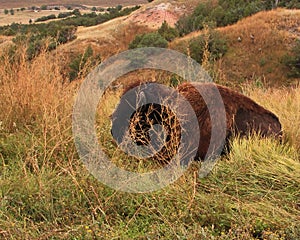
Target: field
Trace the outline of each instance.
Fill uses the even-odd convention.
[[[5,15],[2,10],[0,14],[0,26],[2,26],[14,23],[29,24],[29,21],[32,20],[33,22],[38,18],[54,14],[57,16],[60,12],[67,12],[67,10],[57,10],[59,11],[53,10],[45,10],[37,12],[30,10],[25,10],[23,11],[15,11],[14,15],[9,14]],[[89,13],[92,11],[88,10],[83,10],[80,12],[85,13]]]
[[[27,7],[36,6],[49,5],[80,4],[91,6],[112,7],[116,6],[117,5],[127,6],[143,4],[147,3],[147,1],[145,0],[124,0],[126,1],[120,0],[107,1],[105,0],[84,0],[86,1],[74,0],[69,1],[61,0],[62,1],[54,0],[50,1],[44,0],[26,1],[12,0],[8,1],[4,0],[0,0],[0,9],[3,9],[8,8],[6,9],[14,8]]]
[[[16,23],[28,24],[30,20],[34,21],[38,18],[49,15],[53,14],[57,15],[62,12],[68,12],[67,8],[61,8],[61,10],[50,10],[34,11],[30,9],[33,6],[39,7],[43,5],[57,5],[61,6],[65,3],[62,1],[56,1],[58,2],[53,1],[49,3],[49,1],[38,1],[32,2],[28,1],[23,3],[19,1],[13,2],[15,1],[0,1],[0,26]],[[110,7],[114,7],[118,5],[127,6],[131,6],[143,4],[147,1],[109,1],[111,2],[105,1],[85,1],[83,5],[81,1],[75,1],[71,2],[66,0],[66,4],[72,5],[74,9],[77,4],[85,6],[89,8],[96,7],[104,7],[102,8]],[[12,16],[10,13],[6,14],[4,13],[4,9],[11,10],[9,9],[14,9],[14,13]],[[82,14],[86,13],[90,13],[92,11],[89,9],[81,9]],[[19,10],[23,7],[27,8],[25,10],[21,11]]]
[[[250,17],[235,24],[218,30],[228,37],[230,44],[228,54],[211,66],[219,80],[222,84],[234,87],[277,115],[282,123],[284,135],[281,143],[272,138],[263,140],[254,135],[248,139],[232,139],[230,153],[220,158],[212,172],[205,178],[198,177],[201,162],[193,162],[185,174],[172,184],[160,190],[146,193],[128,193],[115,190],[98,181],[86,168],[77,153],[72,132],[72,116],[74,102],[85,76],[94,65],[88,61],[74,82],[68,82],[68,64],[73,58],[67,53],[84,52],[88,45],[103,59],[127,49],[129,43],[137,33],[149,31],[145,26],[129,24],[126,16],[97,26],[79,28],[77,39],[50,52],[43,48],[39,55],[30,61],[26,59],[26,45],[18,45],[13,54],[1,45],[0,85],[0,239],[215,239],[226,240],[237,239],[296,240],[300,238],[300,89],[298,78],[290,85],[285,84],[290,81],[282,72],[287,70],[275,60],[289,49],[297,31],[290,34],[288,26],[298,25],[299,11],[284,11],[280,9]],[[118,103],[122,90],[115,87],[108,90],[99,104],[96,121],[97,137],[106,154],[117,164],[123,168],[144,171],[146,167],[158,167],[157,163],[138,161],[125,154],[117,147],[112,138],[110,116]],[[164,74],[146,70],[131,73],[122,80],[152,80],[165,81]],[[169,46],[174,49],[185,46],[185,40],[200,34],[197,32],[176,40]],[[257,42],[253,45],[248,38],[252,30],[257,32]],[[249,78],[241,83],[231,78],[239,79],[250,74]],[[244,41],[240,42],[235,39],[242,33]],[[266,59],[267,63],[261,64],[261,59]]]

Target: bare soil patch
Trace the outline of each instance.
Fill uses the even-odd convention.
[[[184,4],[176,5],[178,4],[165,3],[163,2],[159,4],[151,7],[149,6],[144,6],[144,8],[139,11],[132,14],[128,19],[128,20],[137,24],[147,26],[147,27],[156,29],[160,27],[165,20],[169,25],[173,27],[180,17],[181,16],[185,13],[186,13],[186,7]]]

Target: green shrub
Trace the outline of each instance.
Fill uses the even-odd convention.
[[[41,17],[36,19],[35,22],[41,22],[46,21],[52,19],[56,19],[56,18],[55,14],[52,14],[47,16],[43,16]]]
[[[292,9],[294,8],[295,9],[300,9],[300,4],[299,0],[286,0],[284,1],[279,1],[278,6],[280,7],[284,7]]]
[[[201,2],[195,9],[191,15],[181,17],[176,24],[176,27],[180,35],[182,36],[194,31],[201,30],[206,25],[226,26],[232,24],[245,17],[261,11],[270,9],[274,6],[269,1],[253,0],[255,1],[239,0],[219,0],[218,4],[214,4],[210,1],[206,2]]]
[[[58,18],[65,18],[73,15],[73,13],[71,12],[61,12],[63,13],[59,13],[57,17]]]
[[[96,64],[96,62],[100,62],[101,60],[99,55],[95,56],[93,50],[91,46],[88,46],[83,54],[79,54],[73,58],[69,65],[70,70],[69,75],[69,80],[72,81],[84,74],[87,73],[91,66]]]
[[[193,13],[189,16],[184,16],[180,18],[176,24],[177,31],[178,31],[181,36],[185,35],[191,32],[203,29],[204,25],[208,25],[206,24],[211,21],[210,16],[211,11],[212,13],[213,7],[210,1],[206,3],[200,3],[195,9]]]
[[[135,38],[129,45],[129,49],[139,48],[144,47],[156,47],[165,48],[169,45],[168,44],[167,40],[158,33],[156,32],[152,32],[154,33],[149,33],[138,35]]]
[[[80,10],[79,9],[75,9],[71,12],[76,16],[81,16]]]
[[[227,52],[228,48],[226,39],[221,36],[218,32],[210,30],[208,34],[202,34],[199,36],[193,39],[189,42],[189,48],[191,57],[201,64],[204,58],[204,53],[206,50],[209,51],[209,59],[207,60],[212,61],[218,59],[224,55]]]
[[[170,42],[171,41],[175,39],[179,35],[177,30],[174,28],[170,27],[166,21],[164,21],[161,26],[158,30],[158,33],[168,41]]]

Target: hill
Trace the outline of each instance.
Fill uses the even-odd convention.
[[[233,25],[217,29],[227,40],[229,49],[227,53],[219,60],[215,63],[213,68],[217,70],[216,75],[218,82],[231,86],[242,84],[240,83],[254,82],[271,86],[282,86],[297,83],[298,79],[287,78],[287,74],[288,70],[282,60],[286,54],[290,52],[295,43],[295,40],[300,38],[300,10],[279,9],[265,12],[261,12],[246,18]],[[189,12],[188,8],[185,4],[179,3],[169,3],[159,2],[147,5],[128,16],[118,19],[113,20],[101,25],[87,28],[83,27],[79,28],[76,40],[62,47],[65,52],[73,52],[79,49],[85,49],[90,43],[94,47],[99,54],[105,58],[120,51],[126,50],[128,45],[134,38],[137,34],[154,31],[160,27],[164,20],[171,26],[184,14]],[[182,51],[186,50],[190,40],[198,36],[203,33],[201,32],[194,32],[184,37],[178,38],[174,41],[170,43],[170,48]],[[249,36],[254,36],[254,40]]]
[[[80,27],[77,32],[77,39],[61,47],[61,49],[66,52],[83,51],[90,43],[93,47],[104,59],[118,52],[126,50],[129,44],[137,34],[149,32],[153,31],[160,27],[163,21],[167,21],[172,27],[181,16],[189,11],[188,5],[181,3],[164,3],[167,1],[156,1],[155,3],[151,3],[141,7],[140,9],[125,17],[114,19],[98,26],[88,27]]]
[[[261,12],[246,18],[233,25],[217,29],[227,40],[229,44],[228,52],[216,63],[215,67],[218,72],[218,81],[224,84],[232,86],[237,84],[260,81],[263,84],[277,86],[288,85],[292,82],[296,83],[299,79],[288,79],[287,74],[288,70],[282,62],[283,57],[291,50],[295,43],[296,39],[300,39],[300,10],[275,9],[271,11]],[[178,49],[187,48],[189,41],[203,33],[201,32],[194,32],[182,38],[177,39],[171,44],[171,48]]]

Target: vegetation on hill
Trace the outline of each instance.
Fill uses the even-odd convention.
[[[51,14],[51,15],[41,17],[36,19],[35,22],[41,22],[53,19],[56,19],[56,15],[55,14]]]
[[[76,39],[76,33],[77,27],[82,26],[92,26],[111,20],[111,19],[130,14],[133,11],[137,10],[140,7],[138,6],[127,8],[123,8],[118,6],[114,8],[110,8],[108,13],[101,14],[97,14],[94,12],[87,14],[81,14],[79,10],[74,10],[72,13],[74,16],[68,18],[53,22],[37,24],[20,24],[14,23],[8,26],[0,27],[0,35],[14,36],[16,37],[12,40],[16,43],[21,43],[28,46],[28,59],[32,59],[34,57],[38,55],[41,49],[47,41],[48,50],[52,50],[56,48],[59,44],[64,44],[73,40]],[[37,20],[44,21],[56,18],[56,15],[50,15],[42,18]]]
[[[195,9],[191,15],[184,16],[177,22],[176,27],[178,31],[181,36],[185,35],[194,31],[201,30],[206,25],[208,25],[220,27],[230,25],[245,17],[249,16],[261,11],[270,10],[278,6],[292,8],[300,8],[299,2],[292,0],[283,1],[279,1],[279,4],[275,5],[275,2],[266,0],[257,0],[253,1],[241,0],[220,0],[216,3],[212,1],[201,2]]]
[[[289,68],[288,76],[291,77],[300,78],[300,40],[297,40],[295,45],[292,50],[291,53],[284,56],[283,59],[284,64]]]
[[[160,47],[164,48],[168,47],[168,42],[172,41],[173,40],[178,36],[178,31],[174,28],[170,27],[166,21],[164,21],[161,26],[158,30],[150,33],[140,34],[136,36],[134,40],[129,44],[129,49],[137,48],[142,47]]]
[[[91,68],[101,63],[101,58],[99,55],[95,55],[93,50],[91,46],[89,46],[85,49],[84,53],[80,53],[74,56],[70,56],[71,60],[69,64],[69,80],[72,81],[87,75],[91,70]]]
[[[262,80],[268,73],[285,77],[286,73],[299,74],[299,44],[291,37],[282,33],[283,28],[299,26],[290,12],[270,11],[241,21],[236,25],[214,30],[214,24],[205,24],[203,30],[179,39],[177,30],[165,24],[157,32],[137,36],[131,47],[145,46],[157,42],[176,49],[190,54],[210,70],[212,75],[223,84],[233,86],[232,79],[239,79],[235,83],[243,93],[276,114],[282,123],[284,134],[282,143],[272,139],[259,139],[256,135],[246,139],[232,139],[230,153],[220,158],[212,172],[205,178],[197,177],[201,162],[194,162],[182,177],[170,186],[152,193],[132,194],[116,191],[97,181],[86,169],[77,154],[72,133],[72,115],[74,99],[83,80],[92,67],[101,61],[92,45],[70,56],[61,51],[47,51],[75,38],[77,25],[73,21],[84,23],[84,15],[73,16],[65,22],[36,24],[29,26],[13,25],[0,31],[10,31],[15,38],[13,47],[2,49],[0,56],[0,239],[201,239],[241,239],[292,240],[300,238],[299,216],[300,210],[300,83],[288,87],[272,88]],[[99,142],[108,156],[119,166],[137,171],[158,167],[156,163],[134,159],[124,153],[115,145],[110,132],[111,125],[109,117],[118,102],[122,91],[109,89],[99,103],[95,125]],[[160,73],[154,73],[146,69],[124,77],[124,82],[130,79],[147,80],[152,79],[173,85],[174,77]],[[242,73],[248,75],[255,73],[255,81],[244,81]],[[254,42],[249,36],[252,31],[256,33]],[[290,3],[294,1],[279,1],[279,4]],[[116,42],[110,41],[111,46],[115,48]],[[88,15],[87,19],[93,19],[95,15]]]
[[[158,33],[154,33],[156,32],[152,33],[148,33],[139,35],[138,34],[135,38],[129,45],[129,49],[145,47],[158,47],[165,48],[168,46],[168,42]]]
[[[208,27],[220,33],[214,37],[217,42],[220,37],[227,47],[226,51],[219,60],[211,61],[207,69],[213,74],[214,79],[220,83],[233,87],[238,87],[242,84],[250,82],[254,82],[268,86],[287,86],[297,84],[299,77],[297,74],[299,67],[298,61],[299,51],[297,40],[299,38],[300,10],[275,9],[273,10],[259,13],[241,20],[236,24],[220,28]],[[207,32],[205,28],[180,38],[178,38],[169,44],[171,48],[186,53],[190,46],[190,42]],[[199,57],[201,51],[197,49]],[[191,56],[193,51],[190,51]]]
[[[228,49],[228,45],[226,39],[227,38],[222,37],[219,32],[209,29],[211,30],[209,30],[190,40],[188,44],[189,53],[191,57],[201,64],[203,64],[203,60],[206,61],[212,62],[216,60],[221,58],[227,51]]]

